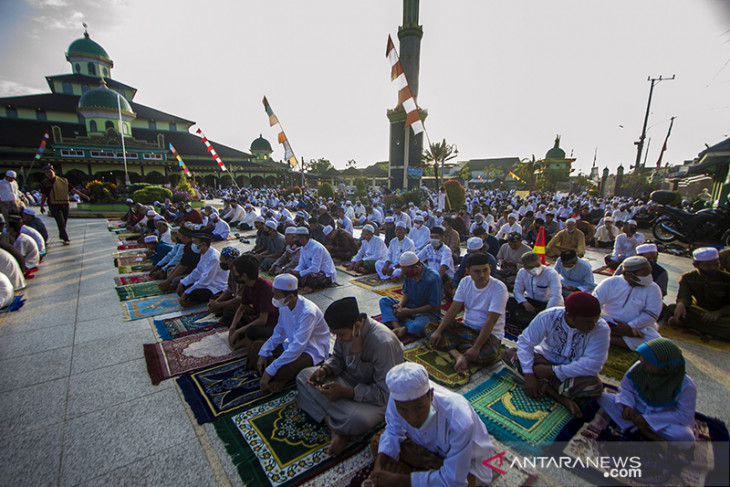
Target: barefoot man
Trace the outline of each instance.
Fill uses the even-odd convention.
[[[580,291],[567,296],[564,307],[549,308],[537,315],[519,337],[516,347],[502,353],[502,359],[508,368],[520,381],[524,381],[525,392],[531,398],[536,399],[545,394],[562,404],[576,417],[582,417],[582,412],[574,399],[580,397],[598,397],[602,394],[603,385],[598,375],[607,358],[610,344],[610,331],[608,325],[601,317],[601,306],[597,298],[588,293]]]
[[[302,370],[297,376],[298,406],[318,422],[325,421],[331,432],[331,442],[327,452],[332,456],[338,456],[351,440],[356,440],[383,421],[389,394],[385,380],[387,372],[394,366],[403,362],[403,347],[395,335],[384,325],[373,320],[359,310],[356,298],[347,297],[334,302],[328,307],[324,315],[325,321],[336,338],[333,353],[320,367],[313,367]]]

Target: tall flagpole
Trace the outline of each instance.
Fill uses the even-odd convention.
[[[130,182],[128,174],[125,144],[123,130],[123,122],[121,114],[121,110],[120,99],[121,96],[118,92],[117,95],[118,114],[119,120],[119,128],[123,153],[123,157],[125,176],[125,184],[128,188],[130,186]]]

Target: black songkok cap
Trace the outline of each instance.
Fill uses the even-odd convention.
[[[577,255],[575,250],[569,249],[571,250],[566,250],[561,252],[560,257],[562,263],[565,264],[570,264],[576,262],[577,262]]]
[[[210,242],[212,241],[212,236],[211,234],[203,233],[193,233],[192,238],[198,239],[203,241]]]
[[[330,329],[334,330],[346,328],[352,329],[355,322],[360,319],[360,314],[356,298],[354,297],[346,297],[334,302],[329,306],[324,314],[324,318]]]

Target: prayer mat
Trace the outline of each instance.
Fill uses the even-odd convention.
[[[540,454],[543,447],[552,443],[561,431],[573,417],[567,409],[549,397],[543,396],[538,400],[533,400],[526,395],[523,385],[517,383],[507,369],[503,369],[491,375],[489,379],[464,395],[487,426],[489,432],[493,437],[520,452],[530,454]]]
[[[608,358],[601,371],[602,374],[618,381],[622,380],[626,372],[635,362],[639,360],[639,354],[635,352],[625,348],[612,345],[609,349],[609,353]]]
[[[168,295],[157,296],[126,301],[121,302],[123,310],[123,320],[128,321],[135,320],[149,317],[183,310],[179,303],[179,297],[175,294],[166,294]],[[204,308],[199,307],[188,309],[192,312],[201,310]]]
[[[132,273],[139,272],[145,269],[149,264],[136,264],[134,265],[123,265],[117,267],[119,274],[128,274]]]
[[[475,364],[465,372],[457,372],[454,368],[455,361],[453,357],[446,352],[436,350],[427,345],[421,345],[414,348],[404,351],[404,358],[409,361],[423,365],[426,369],[431,379],[440,384],[452,388],[456,388],[468,384],[472,374],[484,367]]]
[[[714,338],[708,341],[703,341],[702,337],[695,334],[685,328],[671,326],[667,324],[663,324],[659,330],[660,335],[666,338],[685,342],[712,350],[730,353],[730,342],[718,338]]]
[[[327,425],[315,423],[305,412],[298,408],[296,391],[290,391],[230,417],[221,418],[214,423],[217,433],[225,445],[242,478],[248,486],[271,485],[276,487],[296,485],[311,479],[362,450],[366,447],[366,443],[357,443],[350,446],[337,458],[330,457],[326,451],[330,441],[330,433]]]
[[[137,274],[132,274],[124,276],[116,277],[115,276],[114,281],[116,286],[122,286],[154,281],[153,280],[148,273],[139,273]]]
[[[615,271],[609,268],[609,267],[604,266],[593,270],[593,274],[598,274],[606,276],[613,276]]]
[[[144,249],[132,249],[126,250],[116,251],[112,253],[112,257],[115,258],[133,256],[144,256],[146,253],[146,248]]]
[[[301,487],[319,487],[323,486],[340,487],[360,487],[370,474],[374,466],[374,460],[370,448],[364,448],[359,452],[331,467],[321,474],[301,484]]]
[[[171,340],[197,333],[210,330],[219,326],[219,319],[207,311],[204,311],[184,314],[163,319],[153,321],[159,336],[163,340]]]
[[[508,315],[505,320],[505,338],[515,341],[517,341],[518,337],[526,327],[522,325],[515,323],[510,320],[510,316]]]
[[[620,479],[621,483],[632,486],[647,485],[677,486],[692,485],[727,485],[728,431],[722,421],[695,412],[695,421],[694,430],[697,440],[690,451],[678,453],[672,449],[661,453],[659,448],[647,448],[641,450],[641,474],[639,478],[624,477]],[[653,443],[636,435],[640,434],[629,432],[623,433],[603,410],[598,408],[596,401],[591,401],[597,410],[594,417],[588,420],[569,441],[563,450],[563,454],[577,459],[594,460],[587,468],[573,468],[572,472],[598,485],[603,484],[609,475],[607,471],[601,468],[600,457],[626,456],[626,451],[634,451],[642,443],[648,446]],[[623,449],[617,442],[627,442]]]
[[[422,338],[409,333],[407,333],[400,337],[399,339],[403,345],[410,344]],[[377,315],[371,316],[372,319],[381,323],[383,323],[382,319],[382,315]]]
[[[10,304],[4,307],[0,308],[0,313],[6,313],[16,311],[23,307],[26,301],[21,293],[21,295],[16,295],[13,300]]]
[[[161,381],[183,373],[204,368],[246,355],[246,350],[231,351],[228,342],[228,329],[223,329],[194,334],[176,339],[150,344],[144,344],[143,348],[149,374],[153,385],[158,385]]]
[[[172,294],[167,292],[160,290],[158,286],[159,281],[152,281],[116,287],[115,289],[118,295],[120,301],[124,301],[128,300],[161,295],[168,294]]]
[[[260,374],[255,370],[247,370],[247,357],[193,372],[183,374],[177,379],[177,383],[180,387],[187,402],[200,425],[209,422],[224,414],[234,412],[255,404],[261,400],[274,395],[269,392],[262,392],[260,388]]]
[[[363,276],[364,275],[360,273],[349,269],[344,265],[341,264],[336,266],[336,269],[349,275],[357,277]]]
[[[146,245],[137,243],[138,242],[133,241],[130,241],[126,242],[120,242],[120,244],[118,244],[117,249],[121,250],[138,249],[146,249]]]
[[[147,258],[145,254],[138,254],[136,255],[130,255],[114,258],[114,265],[117,267],[126,266],[145,265],[152,264],[152,261]]]
[[[402,295],[402,284],[397,285],[381,289],[373,289],[373,292],[383,296],[390,297],[397,299],[401,299]]]
[[[351,280],[350,283],[366,289],[369,289],[373,287],[377,287],[388,283],[388,281],[381,280],[377,273],[366,275],[357,279]]]
[[[119,233],[116,235],[119,241],[125,242],[126,241],[135,241],[142,235],[138,233],[134,233],[122,232],[124,233]]]

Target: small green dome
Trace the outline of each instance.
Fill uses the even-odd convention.
[[[128,101],[121,95],[107,87],[105,82],[102,80],[101,86],[97,88],[90,90],[83,94],[79,100],[78,107],[80,110],[87,109],[112,109],[117,112],[118,106],[118,102],[122,112],[132,113],[132,109]]]
[[[251,152],[269,152],[269,153],[273,152],[270,143],[260,135],[260,137],[256,139],[251,143],[250,148]]]
[[[111,62],[111,59],[105,49],[89,37],[88,32],[85,32],[83,37],[72,42],[67,51],[67,58],[75,55],[99,58]]]
[[[565,159],[565,151],[559,147],[560,138],[558,135],[556,138],[554,147],[549,150],[546,154],[545,159]]]

